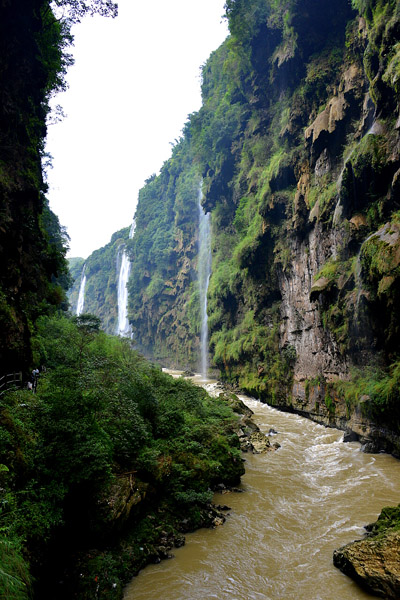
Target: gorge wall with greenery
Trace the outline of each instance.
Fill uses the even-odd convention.
[[[318,1],[230,0],[225,6],[231,34],[202,67],[203,108],[190,116],[170,158],[140,192],[134,238],[127,243],[133,267],[129,284],[129,314],[137,347],[166,364],[195,367],[198,355],[199,309],[197,282],[198,190],[201,181],[204,209],[212,214],[212,270],[208,298],[211,361],[226,381],[238,385],[272,404],[294,408],[326,423],[348,426],[361,435],[374,424],[394,433],[386,448],[398,453],[399,331],[399,214],[400,121],[399,112],[399,6],[395,1],[363,0]]]
[[[70,25],[86,13],[116,14],[109,0],[55,0],[53,7],[61,7],[69,17],[55,18],[49,0],[0,0],[0,355],[3,372],[21,370],[25,377],[33,366],[46,365],[36,395],[26,389],[0,395],[0,596],[24,599],[53,597],[119,598],[128,573],[159,557],[163,540],[177,539],[182,530],[208,524],[210,490],[217,482],[236,483],[243,471],[233,415],[223,400],[212,402],[205,392],[182,381],[174,382],[132,350],[129,343],[100,332],[98,316],[105,330],[115,333],[119,260],[124,247],[131,257],[129,316],[136,346],[143,352],[170,366],[197,366],[201,310],[197,285],[199,188],[204,209],[212,214],[212,273],[208,299],[211,359],[224,380],[282,407],[302,412],[326,423],[347,427],[366,439],[372,450],[381,447],[399,454],[399,313],[400,207],[400,5],[393,0],[226,0],[230,36],[202,68],[203,107],[190,117],[170,157],[139,193],[135,236],[130,240],[128,227],[114,234],[110,243],[85,260],[87,280],[85,314],[76,320],[57,311],[67,309],[65,290],[72,285],[65,255],[69,238],[50,209],[43,177],[46,120],[53,91],[63,88],[69,59]],[[84,260],[75,258],[69,265],[74,283],[69,298],[74,313]]]
[[[62,26],[49,9],[49,1],[40,0],[18,1],[11,3],[1,2],[0,37],[0,264],[0,326],[1,330],[0,349],[1,375],[13,370],[26,372],[32,361],[31,339],[35,321],[40,315],[48,313],[65,302],[65,290],[69,285],[68,269],[64,257],[68,240],[56,217],[49,208],[45,195],[46,187],[43,181],[41,163],[44,158],[44,138],[46,134],[46,117],[49,111],[48,101],[52,92],[63,87],[63,77],[70,58],[64,51],[67,43]]]

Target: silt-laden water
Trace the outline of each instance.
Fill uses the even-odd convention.
[[[375,521],[383,506],[396,505],[400,502],[400,462],[389,455],[373,455],[361,453],[359,443],[342,443],[343,432],[321,426],[299,416],[277,411],[252,399],[245,401],[255,413],[254,420],[266,434],[272,428],[279,432],[272,439],[282,445],[278,451],[260,455],[246,454],[246,473],[242,480],[243,493],[217,494],[214,501],[231,506],[226,523],[214,530],[203,529],[186,536],[186,546],[174,551],[175,559],[145,567],[126,589],[124,600],[209,600],[360,600],[372,597],[334,567],[332,561],[333,550],[364,535],[363,525]]]

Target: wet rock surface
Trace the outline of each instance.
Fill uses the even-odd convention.
[[[240,443],[240,447],[243,452],[251,451],[255,454],[263,453],[276,450],[281,446],[277,443],[271,444],[267,435],[262,432],[252,419],[253,412],[235,393],[226,391],[219,394],[219,397],[225,401],[239,417],[237,432]],[[275,435],[277,432],[270,430],[268,435]]]
[[[333,564],[347,575],[351,577],[361,586],[373,594],[388,599],[400,599],[400,505],[397,507],[388,507],[383,509],[376,523],[366,526],[368,533],[365,539],[356,541],[336,550],[333,555]]]
[[[367,539],[355,542],[335,551],[333,557],[334,565],[347,575],[351,577],[363,587],[375,595],[385,598],[396,599],[400,598],[400,531],[387,533],[383,538],[375,539]]]
[[[268,437],[260,431],[255,431],[250,435],[249,439],[249,443],[251,451],[255,454],[259,454],[276,450],[281,446],[277,443],[271,444],[271,443]]]

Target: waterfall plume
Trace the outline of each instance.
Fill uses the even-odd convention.
[[[86,275],[85,273],[86,265],[85,263],[82,270],[81,279],[77,305],[76,311],[76,315],[78,316],[83,312],[84,304],[85,289],[86,283]]]
[[[130,276],[131,264],[126,250],[123,246],[118,281],[118,321],[117,334],[123,337],[131,337],[131,329],[128,318],[128,295],[127,284]],[[135,231],[135,222],[134,220],[130,229],[129,238],[132,239]]]
[[[203,379],[207,379],[208,369],[208,327],[207,304],[207,294],[211,270],[211,238],[210,215],[205,213],[201,204],[202,196],[201,185],[200,187],[198,197],[199,223],[198,269],[198,279],[200,303],[201,325],[200,345],[201,355],[201,372]]]

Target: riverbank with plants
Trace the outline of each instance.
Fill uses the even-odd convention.
[[[36,363],[47,367],[39,379],[36,395],[25,389],[2,395],[0,406],[1,520],[2,569],[0,575],[0,596],[17,600],[36,598],[121,598],[123,584],[145,564],[168,554],[171,543],[180,544],[183,532],[213,523],[218,514],[211,504],[212,490],[217,484],[237,485],[244,471],[233,412],[223,400],[211,399],[205,391],[182,379],[174,380],[131,349],[128,341],[108,336],[99,329],[99,319],[90,314],[72,318],[61,316],[40,318],[33,344]]]

